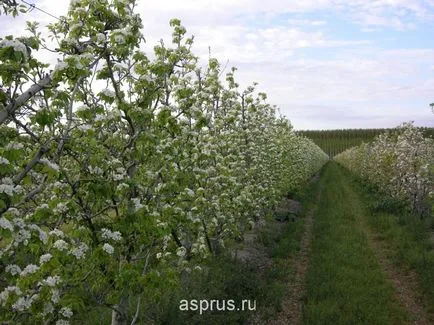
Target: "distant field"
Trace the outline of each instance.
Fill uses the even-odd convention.
[[[340,130],[305,130],[297,131],[297,133],[311,139],[324,151],[331,157],[336,155],[344,151],[349,148],[360,145],[363,142],[370,142],[378,135],[390,129],[342,129]],[[434,128],[421,128],[426,138],[427,137],[434,137]]]

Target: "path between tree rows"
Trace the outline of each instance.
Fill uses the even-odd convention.
[[[415,288],[417,287],[417,279],[414,273],[404,268],[397,268],[390,259],[386,245],[378,239],[378,235],[368,225],[363,199],[335,163],[328,163],[318,184],[317,205],[306,213],[305,227],[300,250],[294,262],[296,272],[294,281],[289,284],[286,297],[279,315],[270,324],[405,324],[434,324],[424,309],[422,298]]]

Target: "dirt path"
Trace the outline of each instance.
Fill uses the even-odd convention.
[[[295,276],[294,281],[291,282],[288,287],[288,293],[282,304],[282,310],[279,314],[277,319],[271,321],[267,324],[276,325],[286,325],[290,324],[292,325],[301,324],[302,318],[302,309],[306,291],[306,283],[305,278],[308,265],[311,248],[313,223],[313,217],[315,213],[315,208],[311,208],[306,214],[305,219],[305,227],[301,243],[300,251],[294,262],[295,272]],[[318,202],[321,194],[321,190],[319,190],[316,201]]]
[[[403,266],[396,266],[393,262],[394,253],[368,224],[368,215],[361,195],[336,166],[330,165],[321,179],[316,196],[316,204],[306,212],[303,234],[300,243],[300,251],[289,263],[294,266],[295,276],[288,285],[282,305],[282,310],[275,319],[266,323],[274,325],[288,324],[293,325],[300,324],[304,321],[310,324],[410,324],[425,325],[434,324],[434,315],[428,314],[423,302],[424,300],[418,289],[418,279],[415,272]],[[306,282],[308,274],[309,283]]]
[[[367,240],[369,246],[375,254],[380,265],[388,281],[392,284],[394,291],[394,297],[403,309],[407,311],[410,318],[410,324],[425,325],[434,324],[425,310],[422,296],[415,290],[418,286],[417,277],[416,273],[402,265],[398,267],[394,265],[391,259],[392,254],[391,249],[387,247],[385,242],[380,239],[378,234],[368,225],[367,221],[363,215],[358,215],[357,220],[360,227],[366,236]],[[361,203],[360,198],[356,192],[347,184],[346,191],[356,199],[351,201]]]
[[[360,217],[360,224],[366,235],[371,248],[375,253],[383,271],[389,281],[393,285],[395,297],[401,306],[406,309],[410,317],[410,324],[425,325],[433,324],[425,310],[423,304],[423,300],[420,294],[414,289],[418,287],[417,277],[414,271],[404,268],[403,266],[397,267],[392,263],[390,256],[390,250],[369,227],[364,220]]]

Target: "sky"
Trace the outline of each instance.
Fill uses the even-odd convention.
[[[149,52],[160,39],[170,42],[171,37],[170,18],[179,18],[195,41],[193,52],[206,62],[210,52],[229,70],[232,66],[237,67],[236,78],[243,88],[258,81],[257,90],[267,93],[269,103],[278,106],[281,113],[287,117],[296,129],[384,128],[397,126],[403,122],[414,121],[416,125],[434,127],[434,115],[429,106],[434,100],[434,0],[218,0],[164,0],[152,1],[138,0],[136,11],[141,14],[144,27],[143,32]],[[15,19],[8,16],[0,16],[0,37],[11,34],[17,36],[24,34],[25,20],[39,21],[42,26],[54,21],[52,17],[34,10]],[[57,16],[66,15],[69,0],[26,0]]]

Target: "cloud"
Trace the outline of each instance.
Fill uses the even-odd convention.
[[[411,22],[405,22],[397,16],[393,17],[387,17],[379,15],[366,13],[355,15],[357,23],[358,23],[364,26],[388,27],[401,31],[415,29],[416,25]]]
[[[297,28],[282,26],[277,26],[265,28],[260,28],[244,26],[222,26],[217,29],[209,27],[203,27],[200,29],[191,31],[197,40],[197,48],[200,54],[205,58],[208,54],[208,47],[210,46],[214,56],[224,61],[228,59],[235,63],[243,63],[278,62],[287,60],[294,55],[296,50],[310,48],[327,48],[353,46],[365,45],[370,44],[370,40],[335,40],[327,38],[322,31],[308,31]]]
[[[361,28],[361,31],[365,33],[368,33],[381,31],[381,29],[380,28],[376,28],[364,27],[365,28]]]
[[[318,20],[300,19],[290,19],[286,21],[289,25],[302,26],[322,26],[327,24],[327,21],[323,20]]]

